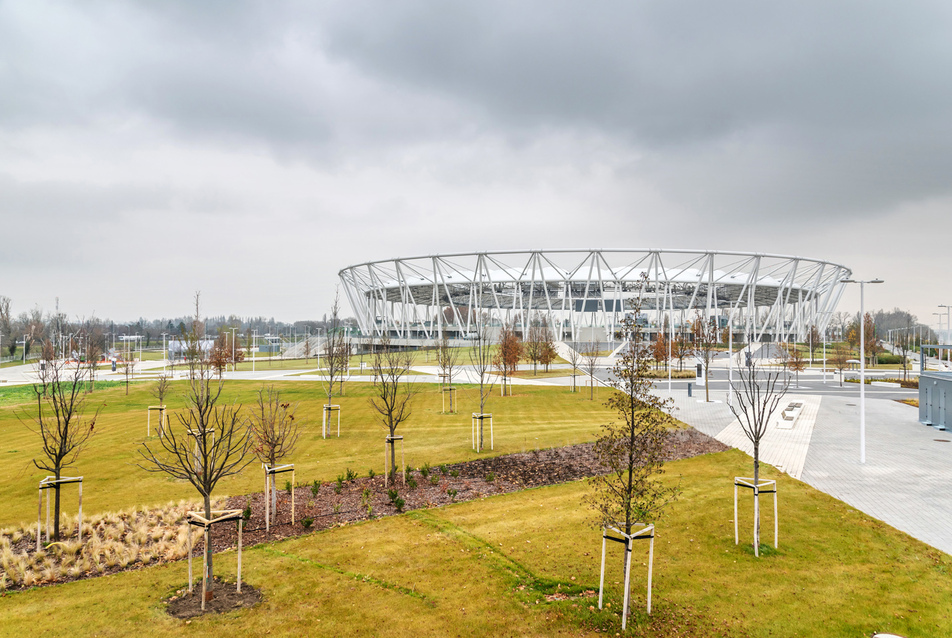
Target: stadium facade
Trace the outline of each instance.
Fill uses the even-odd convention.
[[[554,330],[555,339],[577,341],[598,333],[611,339],[622,318],[641,300],[641,320],[651,333],[681,327],[700,315],[726,329],[728,325],[740,341],[802,341],[812,325],[825,331],[852,270],[836,263],[800,257],[723,251],[594,249],[481,252],[398,258],[364,263],[342,269],[339,274],[346,295],[354,311],[362,333],[369,337],[433,340],[447,334],[453,338],[467,338],[483,327],[510,323],[524,333],[533,322],[543,321]]]

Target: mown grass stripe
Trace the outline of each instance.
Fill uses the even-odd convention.
[[[432,607],[435,606],[435,601],[426,595],[411,589],[361,573],[344,570],[334,566],[321,563],[299,555],[278,550],[272,547],[260,547],[261,551],[277,556],[296,560],[305,564],[341,575],[362,582],[370,584],[417,599]]]

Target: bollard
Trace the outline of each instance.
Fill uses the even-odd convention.
[[[689,382],[687,385],[688,393],[688,397],[692,397],[693,395],[692,396],[693,383]]]

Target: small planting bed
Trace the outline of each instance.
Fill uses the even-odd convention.
[[[188,619],[207,614],[223,613],[253,606],[260,602],[263,598],[261,591],[246,583],[242,583],[242,592],[238,592],[235,583],[229,583],[216,576],[214,580],[214,597],[206,602],[204,612],[201,603],[201,588],[195,588],[191,593],[186,586],[179,590],[170,598],[166,602],[166,610],[169,615],[181,619]]]

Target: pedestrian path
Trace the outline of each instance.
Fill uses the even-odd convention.
[[[791,401],[803,402],[803,410],[792,430],[779,430],[772,423],[761,443],[761,459],[794,477],[944,552],[952,554],[952,463],[952,433],[938,431],[918,423],[918,410],[890,399],[866,398],[866,464],[860,464],[858,396],[798,394],[785,396],[778,410]],[[720,393],[717,403],[706,403],[676,390],[670,395],[676,408],[675,417],[727,444],[752,454],[752,447]]]

